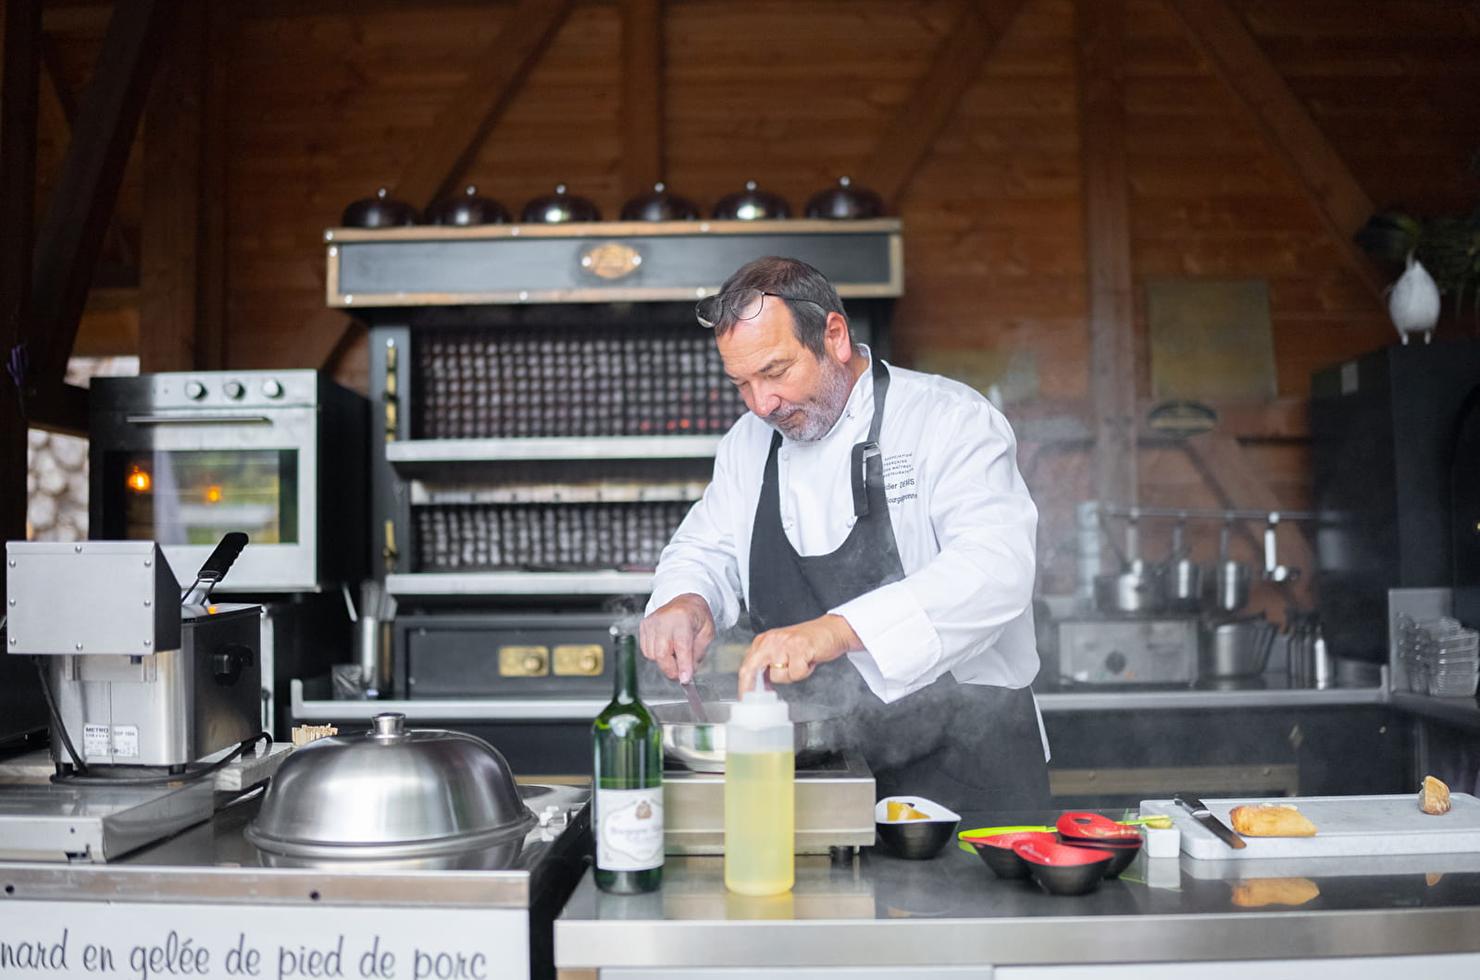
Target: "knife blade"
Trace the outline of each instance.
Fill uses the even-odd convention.
[[[1247,846],[1245,841],[1222,821],[1212,814],[1204,803],[1196,797],[1179,795],[1173,798],[1173,802],[1187,811],[1196,821],[1215,835],[1232,849],[1242,849]]]

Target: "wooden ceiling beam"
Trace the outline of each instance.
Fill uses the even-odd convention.
[[[487,133],[504,112],[566,18],[573,0],[523,0],[505,16],[505,25],[491,45],[478,56],[463,85],[437,117],[421,147],[395,186],[396,196],[423,209],[449,191],[462,175]]]
[[[143,135],[143,213],[141,229],[140,318],[146,329],[140,334],[140,372],[178,371],[204,368],[199,348],[199,258],[201,254],[202,164],[206,54],[207,4],[193,1],[184,7],[174,24],[146,105]]]
[[[117,0],[93,76],[85,92],[60,175],[39,228],[33,262],[32,353],[33,378],[42,385],[60,385],[110,219],[161,47],[180,8],[180,0]],[[56,399],[53,404],[71,404],[70,400]]]
[[[1380,303],[1386,283],[1380,272],[1352,239],[1374,211],[1373,203],[1241,20],[1223,0],[1167,0],[1192,41],[1227,87],[1239,98],[1265,136],[1269,145],[1281,156],[1315,208],[1329,236],[1347,264]]]
[[[1105,503],[1134,505],[1138,498],[1136,411],[1137,363],[1131,259],[1125,117],[1124,46],[1126,7],[1124,0],[1076,0],[1075,19],[1083,187],[1084,231],[1091,350],[1090,385],[1095,434],[1092,487],[1095,498]]]
[[[622,24],[621,58],[622,78],[622,153],[621,162],[624,193],[635,195],[649,191],[655,183],[664,179],[663,76],[663,0],[620,0]]]
[[[888,205],[894,208],[971,82],[975,80],[1024,5],[1025,0],[963,0],[959,15],[933,55],[929,68],[886,126],[870,158],[855,176],[859,185],[877,191]]]
[[[26,341],[29,300],[34,209],[39,78],[39,43],[41,32],[41,0],[8,0],[1,9],[3,65],[0,69],[0,541],[26,538],[29,405],[23,412],[23,394],[5,368],[16,346]],[[5,566],[0,562],[0,592],[5,585]]]
[[[73,127],[77,114],[76,98],[64,83],[55,39],[43,34],[40,44],[41,65],[40,110],[40,124],[43,132],[64,152],[70,143]],[[118,265],[131,272],[131,284],[138,284],[138,250],[131,235],[126,232],[115,215],[110,221],[105,235],[104,254],[110,254],[116,258]]]

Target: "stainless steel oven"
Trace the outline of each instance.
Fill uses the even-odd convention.
[[[218,592],[237,594],[316,592],[364,577],[367,567],[366,401],[311,370],[183,372],[95,380],[92,388],[90,430],[90,538],[159,541],[172,567],[186,571],[200,567],[224,531],[245,531],[251,540]]]

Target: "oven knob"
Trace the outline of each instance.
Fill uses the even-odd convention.
[[[280,382],[274,379],[269,379],[264,381],[261,387],[262,392],[266,397],[275,399],[282,397],[284,391]]]
[[[223,387],[224,392],[228,398],[235,400],[241,399],[245,393],[245,387],[241,382],[233,380],[225,383]]]
[[[1114,649],[1105,659],[1104,663],[1107,670],[1110,674],[1119,674],[1123,673],[1128,665],[1128,658],[1120,651]]]
[[[205,385],[201,382],[196,380],[192,380],[186,383],[184,390],[186,396],[192,400],[199,400],[205,397],[207,392]]]

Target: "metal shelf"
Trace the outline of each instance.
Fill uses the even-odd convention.
[[[391,595],[431,597],[515,595],[611,595],[646,594],[651,591],[653,575],[646,572],[593,571],[589,572],[522,572],[416,573],[388,575],[384,583]]]
[[[713,457],[722,437],[718,435],[688,435],[682,436],[544,437],[491,438],[477,439],[425,439],[386,443],[386,459],[394,465],[411,464],[553,460],[629,459],[701,459]]]

